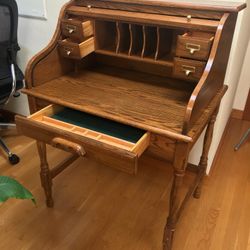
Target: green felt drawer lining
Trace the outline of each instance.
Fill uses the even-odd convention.
[[[68,108],[64,108],[64,109],[55,114],[51,116],[51,118],[58,120],[78,126],[102,133],[108,135],[121,139],[134,143],[140,140],[140,138],[146,133],[143,130],[129,126],[116,122],[89,114]]]

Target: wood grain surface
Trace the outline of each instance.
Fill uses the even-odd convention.
[[[182,7],[168,7],[155,5],[137,4],[136,2],[132,2],[128,5],[127,3],[123,2],[106,1],[94,0],[76,0],[76,4],[80,6],[86,6],[90,5],[93,7],[103,8],[105,9],[124,10],[136,12],[159,14],[165,15],[176,16],[182,16],[186,17],[187,16],[187,12],[193,17],[211,19],[219,20],[222,17],[223,13],[218,11],[209,9],[205,11],[200,9],[186,9]]]
[[[137,13],[126,11],[114,10],[102,9],[94,8],[90,10],[86,7],[72,6],[67,9],[67,13],[78,16],[83,16],[91,18],[106,20],[124,21],[141,24],[151,24],[171,27],[176,28],[186,28],[199,30],[210,31],[215,31],[220,23],[216,20],[208,20],[196,18],[193,18],[191,22],[188,21],[186,17],[171,16],[154,14],[144,13]]]
[[[212,10],[226,12],[237,12],[245,8],[246,4],[245,3],[224,1],[213,1],[205,0],[207,1],[195,0],[184,1],[182,0],[173,1],[159,0],[138,0],[134,1],[128,0],[105,0],[102,2],[113,3],[123,3],[129,5],[133,4],[142,5],[157,6],[173,8],[195,9],[211,11]],[[86,4],[86,1],[82,0],[76,0],[77,5]],[[87,3],[92,3],[88,1]]]
[[[72,74],[58,78],[43,85],[29,90],[22,91],[28,94],[48,101],[80,110],[131,125],[154,132],[169,134],[168,131],[174,133],[180,134],[182,127],[185,109],[193,88],[190,84],[183,85],[182,81],[138,73],[115,68],[107,68],[103,67],[80,71],[79,74]]]
[[[246,3],[224,1],[220,2],[216,1],[211,1],[207,0],[203,1],[199,0],[191,0],[187,1],[181,0],[174,1],[158,0],[133,0],[135,1],[127,0],[104,0],[104,2],[112,2],[116,3],[117,2],[119,3],[134,4],[156,6],[175,8],[182,7],[180,8],[190,9],[209,10],[213,10],[225,12],[237,12],[241,10],[246,7]],[[85,1],[80,0],[76,0],[77,3],[80,4]]]
[[[188,104],[184,120],[183,133],[186,134],[192,125],[196,122],[197,118],[201,115],[202,111],[208,104],[215,95],[218,90],[221,89],[224,83],[225,75],[232,42],[233,36],[232,30],[234,30],[237,18],[237,14],[224,14],[223,18],[221,19],[220,24],[216,33],[215,38],[209,59],[204,72],[192,95]]]

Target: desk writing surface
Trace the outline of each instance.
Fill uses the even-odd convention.
[[[127,124],[140,128],[153,131],[157,129],[164,131],[171,131],[181,133],[186,106],[194,87],[192,83],[187,83],[183,85],[183,81],[172,79],[119,69],[107,67],[99,67],[101,68],[87,69],[83,70],[79,73],[66,75],[48,82],[44,84],[25,91],[24,92],[30,95],[61,105]]]

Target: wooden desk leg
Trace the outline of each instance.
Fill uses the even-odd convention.
[[[42,187],[44,188],[45,193],[46,197],[46,201],[47,207],[53,207],[54,204],[52,196],[52,181],[51,172],[48,165],[47,159],[46,144],[43,142],[37,141],[37,146],[40,159],[40,164],[41,170],[40,175]]]
[[[201,174],[201,177],[197,187],[194,192],[193,196],[195,197],[193,198],[199,199],[201,195],[201,191],[204,177],[206,173],[208,160],[208,155],[212,140],[214,128],[214,126],[218,112],[218,110],[216,110],[216,112],[212,115],[211,119],[208,124],[206,131],[205,137],[204,138],[203,149],[202,153],[198,167]]]
[[[165,227],[163,241],[163,249],[166,250],[171,250],[172,248],[173,237],[180,214],[183,207],[183,201],[181,193],[181,188],[183,180],[183,178],[185,175],[185,169],[187,164],[189,149],[189,145],[186,143],[178,143],[176,147],[175,157],[174,164],[174,177],[172,185],[171,193],[170,194],[169,209],[169,213],[166,226]]]

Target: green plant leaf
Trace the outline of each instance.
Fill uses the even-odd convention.
[[[23,199],[30,199],[35,205],[36,203],[35,199],[34,197],[30,191],[29,191],[18,182],[12,178],[5,176],[0,176],[0,202],[4,202],[10,198]]]

